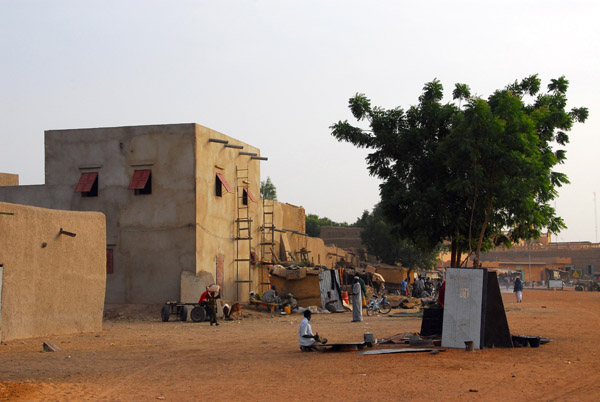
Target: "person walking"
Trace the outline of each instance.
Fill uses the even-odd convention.
[[[209,316],[210,320],[210,324],[212,327],[213,323],[217,326],[219,326],[217,319],[217,299],[220,298],[220,290],[218,291],[209,291],[207,297],[208,304],[207,305],[207,309]]]
[[[517,303],[521,303],[522,301],[522,296],[523,286],[522,282],[520,278],[516,278],[515,282],[514,283],[514,292],[516,296],[516,299]]]
[[[354,279],[352,294],[352,303],[353,317],[352,322],[362,322],[362,294],[361,287],[358,276],[355,276]]]

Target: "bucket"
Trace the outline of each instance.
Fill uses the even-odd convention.
[[[529,342],[528,341],[527,337],[519,335],[512,335],[513,346],[516,347],[527,347]]]
[[[367,343],[375,343],[374,333],[364,333],[364,342]]]
[[[343,301],[347,304],[351,304],[349,302],[348,296],[348,292],[344,292],[346,291],[342,292],[342,297]]]
[[[528,342],[530,347],[535,348],[539,347],[541,342],[541,338],[536,336],[529,336],[528,338],[527,336]]]
[[[289,315],[291,314],[291,307],[290,305],[286,305],[284,308],[285,313]]]

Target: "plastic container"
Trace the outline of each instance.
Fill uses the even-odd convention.
[[[287,305],[284,308],[285,313],[289,315],[291,314],[291,306]]]
[[[351,304],[349,303],[348,292],[343,291],[342,293],[342,297],[343,301],[347,304]]]

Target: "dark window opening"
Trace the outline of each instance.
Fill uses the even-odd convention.
[[[233,191],[231,187],[226,180],[222,173],[216,173],[216,175],[215,192],[216,196],[221,197],[222,195],[222,188],[224,187],[227,192],[232,193],[233,193]]]
[[[82,173],[79,181],[74,191],[76,192],[80,192],[82,197],[98,197],[98,172],[91,172],[89,173]]]
[[[215,177],[215,195],[218,197],[222,197],[222,183],[218,175],[216,176]]]
[[[113,274],[114,272],[114,254],[113,249],[107,249],[106,252],[106,273],[109,274]]]
[[[135,195],[139,195],[152,194],[152,175],[151,172],[146,183],[144,187],[140,189],[135,189],[134,192]]]
[[[248,205],[248,194],[246,189],[243,189],[242,202],[243,205]]]
[[[130,190],[133,189],[135,195],[141,195],[152,194],[152,177],[151,170],[135,170],[131,181],[129,187]]]

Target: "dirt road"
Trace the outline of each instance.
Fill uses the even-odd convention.
[[[511,333],[539,335],[552,338],[552,342],[539,348],[499,349],[477,350],[471,354],[456,348],[434,355],[428,353],[363,356],[353,353],[301,353],[297,345],[297,333],[301,315],[273,316],[267,313],[254,313],[239,322],[222,322],[219,327],[211,327],[206,323],[159,322],[159,305],[152,308],[130,308],[119,316],[113,314],[105,321],[103,332],[12,341],[0,345],[0,401],[63,401],[67,400],[124,401],[188,401],[334,400],[339,401],[438,400],[598,400],[600,396],[600,355],[598,337],[600,330],[600,293],[566,291],[524,290],[524,303],[516,304],[512,294],[503,294]],[[351,323],[351,313],[313,315],[313,329],[328,338],[330,343],[362,341],[364,332],[372,332],[377,339],[404,332],[419,332],[420,318],[366,317],[363,323]],[[43,341],[51,341],[63,350],[57,352],[41,352]]]

